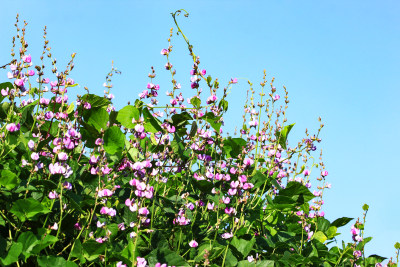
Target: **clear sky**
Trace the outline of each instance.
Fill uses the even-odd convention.
[[[190,14],[188,19],[180,18],[182,28],[195,48],[195,53],[200,56],[202,67],[224,84],[232,77],[241,77],[251,80],[256,86],[261,81],[263,69],[267,69],[268,79],[275,77],[278,91],[285,85],[289,92],[290,102],[287,114],[288,122],[296,124],[289,137],[289,143],[294,146],[307,128],[312,132],[318,127],[318,116],[322,117],[325,126],[321,135],[323,142],[317,146],[323,149],[332,189],[326,192],[324,210],[328,219],[332,220],[340,216],[355,217],[362,216],[362,205],[367,202],[371,208],[367,216],[366,235],[375,237],[366,248],[367,254],[375,253],[384,256],[394,256],[394,243],[400,240],[399,220],[400,156],[400,107],[398,103],[400,96],[400,1],[341,1],[236,1],[232,0],[190,1],[23,1],[0,1],[0,66],[10,61],[11,37],[15,34],[14,23],[16,14],[28,21],[27,39],[34,62],[38,62],[42,47],[42,28],[47,24],[50,46],[61,70],[68,60],[71,53],[76,52],[75,68],[71,76],[82,86],[76,91],[83,94],[83,86],[88,86],[92,93],[102,94],[105,75],[110,69],[112,61],[123,73],[114,79],[115,106],[119,109],[137,97],[147,84],[150,67],[154,65],[162,91],[169,89],[169,79],[164,69],[165,59],[160,54],[160,50],[166,47],[170,28],[174,26],[170,13],[184,7]],[[173,36],[174,51],[171,60],[178,73],[177,79],[188,91],[191,63],[182,37]],[[246,80],[240,80],[240,84],[233,89],[229,99],[230,109],[225,129],[231,131],[241,119],[244,96],[247,89]],[[349,241],[351,237],[348,226],[339,238]],[[6,80],[6,72],[0,71],[2,81]]]

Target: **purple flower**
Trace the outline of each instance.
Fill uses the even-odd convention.
[[[254,163],[254,160],[250,158],[245,158],[243,162],[245,165],[250,166]]]
[[[10,132],[15,132],[19,130],[20,128],[20,124],[10,123],[11,124],[7,124],[6,129]]]
[[[169,53],[168,49],[162,49],[161,51],[161,55],[168,55]]]
[[[234,236],[233,235],[232,233],[231,233],[225,233],[220,236],[224,239],[228,239]]]
[[[112,191],[108,189],[102,189],[104,190],[100,190],[98,193],[98,197],[108,197],[113,195],[113,191]]]
[[[144,259],[146,258],[137,257],[137,267],[146,267],[147,263],[148,262]]]
[[[194,240],[193,240],[189,242],[189,246],[193,248],[197,247],[198,245],[198,243]]]
[[[68,155],[64,152],[60,152],[58,155],[58,159],[61,161],[66,161],[68,159]]]
[[[141,208],[140,208],[138,213],[141,215],[146,216],[149,214],[149,209],[148,211],[147,207],[143,207]]]
[[[103,139],[99,138],[98,137],[95,141],[95,144],[98,145],[102,145],[103,143]]]
[[[58,194],[54,191],[50,191],[48,197],[50,198],[48,199],[53,199],[58,198]]]
[[[15,85],[18,85],[16,86],[20,87],[24,86],[24,82],[23,79],[17,79],[14,81]]]
[[[31,154],[31,158],[34,160],[39,160],[39,154],[35,152]]]
[[[72,184],[66,181],[66,182],[63,183],[63,187],[68,190],[72,190]]]
[[[31,55],[29,54],[30,55],[23,56],[22,59],[25,63],[31,63]]]
[[[135,125],[134,130],[135,128],[135,131],[139,133],[143,133],[144,131],[144,126],[140,124],[136,124],[138,125]]]
[[[84,103],[84,108],[87,109],[91,109],[91,104],[87,102]]]

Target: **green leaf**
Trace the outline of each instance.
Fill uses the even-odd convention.
[[[207,112],[202,118],[206,120],[211,126],[215,131],[219,132],[220,128],[221,128],[222,122],[220,122],[220,115],[219,117],[215,117],[215,115],[211,112]]]
[[[199,109],[201,105],[201,100],[197,97],[192,97],[190,101],[190,102],[195,108]]]
[[[228,109],[228,101],[227,101],[223,99],[219,102],[219,108],[221,108],[226,112]]]
[[[309,190],[309,189],[302,184],[297,182],[289,182],[286,188],[280,191],[279,194],[281,196],[287,196],[298,202],[300,204],[302,204],[311,200],[315,197]]]
[[[39,266],[44,267],[77,267],[79,266],[75,263],[70,261],[66,261],[63,257],[47,256],[40,256],[42,257],[38,257],[37,259]]]
[[[139,111],[136,107],[128,105],[128,106],[123,107],[119,112],[118,110],[117,121],[119,122],[125,127],[130,129],[134,128],[135,124],[135,123],[132,122],[134,118],[137,121],[139,121],[140,115]]]
[[[12,189],[20,183],[19,179],[15,173],[8,170],[2,170],[1,173],[0,181],[0,185],[1,185],[5,186],[7,190],[11,190]]]
[[[229,137],[225,139],[224,138],[223,144],[224,144],[223,148],[228,158],[237,158],[239,154],[243,153],[242,152],[243,146],[244,148],[247,144],[247,143],[244,139],[240,138],[233,138]]]
[[[237,266],[240,267],[274,267],[275,265],[274,261],[268,260],[257,261],[257,263],[253,262],[249,262],[248,260],[242,260],[244,261],[239,261]]]
[[[235,247],[242,255],[243,257],[247,257],[247,256],[251,251],[256,241],[257,240],[253,237],[251,240],[239,239],[236,236],[232,238],[231,245]]]
[[[50,212],[50,210],[49,210],[42,205],[39,201],[32,198],[27,198],[29,199],[20,199],[16,201],[15,202],[12,207],[10,211],[11,212],[15,215],[23,222],[27,219],[32,219],[35,215],[40,214],[46,214]]]
[[[192,137],[194,137],[196,135],[198,127],[196,121],[193,121],[192,124],[189,135]]]
[[[81,97],[82,103],[83,105],[86,101],[87,102],[91,104],[91,108],[104,107],[108,106],[110,103],[110,102],[107,98],[98,96],[93,94],[86,94]]]
[[[338,235],[337,232],[337,227],[333,226],[330,226],[328,230],[325,232],[327,233],[325,233],[328,239],[331,239],[337,235]]]
[[[73,112],[75,108],[75,106],[73,102],[68,106],[66,113],[67,111],[67,114],[69,114]]]
[[[101,128],[102,129],[105,130],[107,126],[107,122],[109,121],[109,116],[108,112],[104,109],[103,108],[99,108],[97,109],[92,109],[90,113],[90,116],[87,123],[92,126],[96,128],[99,132]]]
[[[190,114],[186,112],[181,112],[183,113],[175,114],[172,117],[173,125],[176,127],[180,127],[184,126],[188,124],[188,121],[193,119]]]
[[[394,246],[395,249],[400,249],[400,243],[398,242],[396,242]]]
[[[106,248],[106,244],[104,243],[99,243],[94,240],[88,240],[88,241],[82,244],[83,249],[84,251],[84,255],[87,260],[91,261],[95,259],[100,255],[104,254]]]
[[[369,205],[365,204],[362,206],[362,208],[364,211],[368,211],[369,207]]]
[[[237,258],[235,257],[230,249],[229,248],[226,254],[225,266],[236,266],[238,262]]]
[[[104,138],[104,147],[107,153],[111,154],[112,155],[117,153],[118,152],[122,152],[123,149],[125,144],[125,136],[122,132],[119,127],[115,126],[112,126],[105,131]]]
[[[353,218],[343,217],[337,219],[331,223],[331,226],[334,226],[338,228],[344,226],[352,220],[353,220]]]
[[[72,251],[71,252],[71,257],[74,257],[79,259],[81,263],[82,264],[83,264],[87,261],[86,260],[83,255],[84,253],[84,251],[80,240],[78,239],[76,239],[74,243],[74,246]]]
[[[48,235],[48,234],[38,240],[37,241],[35,245],[32,249],[31,255],[32,254],[37,254],[42,250],[51,245],[56,243],[58,240],[58,238],[52,235]]]
[[[146,123],[144,125],[145,130],[148,132],[156,133],[157,132],[162,131],[162,129],[159,122],[154,117],[147,108],[143,108],[142,113],[143,111],[143,116]]]
[[[28,232],[23,232],[18,238],[18,242],[22,244],[23,244],[23,252],[22,252],[25,257],[25,261],[30,255],[30,253],[38,241],[36,236],[31,232],[30,231]]]
[[[3,265],[9,265],[17,261],[19,256],[21,253],[23,248],[23,244],[19,243],[13,243],[7,253],[7,256],[3,259],[2,257],[1,261]]]
[[[293,127],[296,124],[292,124],[284,127],[281,131],[276,133],[276,137],[278,138],[278,143],[283,147],[281,148],[287,149],[286,144],[288,135],[290,131]]]
[[[313,239],[315,239],[322,243],[324,243],[327,239],[326,235],[321,231],[316,232],[313,236]]]

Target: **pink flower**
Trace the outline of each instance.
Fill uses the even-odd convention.
[[[280,96],[277,94],[273,97],[274,101],[276,101],[280,99]]]
[[[322,171],[321,175],[324,177],[328,175],[328,171],[324,170],[326,171]]]
[[[206,75],[206,70],[204,68],[201,72],[201,73],[203,76]]]
[[[134,130],[135,128],[135,131],[139,133],[143,133],[144,131],[144,126],[140,124],[136,124],[138,125],[135,125]]]
[[[148,211],[147,207],[143,207],[141,208],[140,208],[138,213],[141,215],[146,216],[149,214],[149,209]]]
[[[254,160],[250,158],[245,158],[243,162],[245,165],[249,166],[253,164],[254,162]]]
[[[232,78],[231,81],[232,84],[236,84],[237,82],[237,78]]]
[[[103,143],[103,139],[99,138],[98,137],[95,141],[95,144],[98,145],[102,145]]]
[[[189,246],[193,248],[197,247],[198,245],[198,243],[194,240],[193,240],[189,242]]]
[[[147,261],[146,262],[145,258],[137,257],[137,267],[146,267]]]
[[[167,264],[163,263],[165,264],[157,263],[156,262],[155,267],[167,267]]]
[[[168,49],[162,49],[161,51],[161,55],[168,55],[169,53]]]
[[[118,261],[120,262],[117,262],[116,267],[127,267],[127,266],[125,263],[124,265],[122,261]]]
[[[104,190],[100,190],[98,193],[98,197],[108,197],[113,195],[113,191],[112,191],[108,189],[102,189]]]
[[[48,199],[53,199],[58,198],[58,194],[54,191],[50,191],[48,197],[50,198]]]
[[[15,132],[19,130],[20,128],[20,124],[10,123],[11,124],[7,124],[6,129],[10,132]]]
[[[66,161],[68,159],[68,155],[64,152],[62,152],[58,154],[58,159],[61,161]]]
[[[27,72],[28,76],[34,76],[35,75],[35,71],[34,70],[30,70]]]
[[[31,63],[31,55],[29,54],[30,55],[23,56],[22,59],[25,63]]]
[[[2,89],[1,92],[2,97],[3,96],[7,96],[9,91],[8,88],[6,89]]]
[[[303,173],[304,175],[305,176],[309,176],[310,174],[310,172],[307,168],[306,171],[305,169]]]
[[[84,108],[87,109],[91,109],[91,104],[87,102],[84,103]]]
[[[31,158],[34,160],[38,160],[39,158],[39,154],[35,152],[31,154]]]
[[[24,86],[24,81],[21,79],[17,79],[14,81],[15,85],[18,85],[16,86],[20,87]]]
[[[232,233],[231,233],[225,233],[220,236],[224,239],[228,239],[234,236],[233,235]]]

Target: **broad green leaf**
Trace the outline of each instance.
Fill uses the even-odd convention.
[[[39,201],[32,198],[27,198],[29,199],[20,199],[14,202],[14,203],[10,211],[11,212],[15,215],[23,222],[27,219],[29,220],[38,214],[45,214],[50,212],[50,210],[49,210],[42,205]]]
[[[1,173],[0,181],[0,185],[1,185],[5,186],[7,190],[11,190],[12,189],[19,184],[19,179],[15,173],[8,170],[2,170]]]
[[[239,261],[237,266],[240,267],[273,267],[275,266],[275,262],[270,260],[265,260],[254,262],[250,262],[247,260],[242,260],[244,261]]]
[[[104,109],[103,108],[99,108],[97,109],[93,109],[90,114],[90,116],[87,123],[95,128],[99,131],[101,129],[105,130],[107,126],[107,122],[109,121],[109,116],[108,112]]]
[[[42,250],[55,243],[58,241],[58,238],[52,235],[47,234],[43,237],[42,235],[42,239],[37,240],[36,244],[35,245],[32,249],[32,253],[30,254],[37,254]]]
[[[330,239],[331,239],[337,235],[336,232],[337,234],[337,227],[333,226],[330,226],[328,230],[325,232],[327,233],[325,233],[329,240]]]
[[[44,267],[77,267],[79,266],[75,263],[70,261],[66,261],[63,257],[49,256],[41,256],[37,258],[37,259],[39,266]]]
[[[83,257],[84,251],[81,242],[79,239],[76,239],[74,243],[74,246],[71,252],[71,257],[75,257],[79,259],[82,265],[83,264],[87,261],[86,260],[84,256]]]
[[[235,257],[230,249],[229,248],[226,254],[225,265],[226,266],[232,266],[232,267],[237,265],[238,261],[236,257]]]
[[[253,237],[251,240],[239,239],[236,236],[232,238],[231,245],[235,247],[243,256],[243,257],[247,257],[247,256],[251,251],[256,241],[257,240]]]
[[[81,100],[83,105],[86,101],[87,102],[91,104],[91,108],[104,107],[108,106],[110,103],[110,102],[107,98],[98,96],[93,94],[86,94],[81,97]]]
[[[91,261],[95,259],[100,255],[104,254],[106,248],[106,244],[104,243],[99,243],[94,240],[88,240],[88,241],[82,244],[83,249],[84,251],[84,255],[87,260]]]
[[[291,129],[292,129],[295,124],[291,124],[284,127],[281,131],[276,133],[276,137],[278,138],[278,142],[282,147],[282,148],[286,149],[287,148],[286,145],[288,135]]]
[[[67,114],[69,114],[73,112],[75,108],[75,106],[73,102],[68,106],[66,113],[67,111]]]
[[[301,204],[302,204],[311,200],[315,197],[309,190],[309,189],[302,184],[297,182],[289,182],[286,188],[282,190],[281,189],[278,195],[291,197],[291,198]]]
[[[190,114],[186,112],[181,112],[183,113],[175,114],[172,117],[173,125],[176,127],[181,127],[187,125],[189,121],[193,119],[191,115]]]
[[[2,264],[5,265],[9,265],[17,261],[19,256],[21,253],[23,249],[23,244],[19,243],[13,243],[7,253],[7,255],[6,257],[1,259]]]
[[[159,122],[154,117],[147,108],[143,108],[142,113],[143,111],[143,115],[145,122],[144,127],[146,131],[154,133],[161,131],[162,131],[162,129]]]
[[[104,138],[104,147],[107,153],[111,154],[112,155],[117,153],[118,152],[122,152],[123,149],[125,144],[125,136],[122,132],[119,127],[115,126],[112,126],[105,131]]]
[[[331,226],[334,226],[338,228],[344,226],[352,220],[353,220],[353,218],[343,217],[337,219],[331,223]]]
[[[227,137],[223,142],[224,145],[223,148],[228,158],[237,158],[239,154],[241,154],[243,149],[247,144],[247,143],[244,139],[240,138],[235,138]]]
[[[23,244],[23,253],[25,257],[25,260],[29,257],[32,250],[38,241],[36,236],[31,232],[30,231],[28,232],[23,232],[18,238],[18,242],[22,244]]]
[[[222,124],[222,122],[220,122],[221,117],[215,117],[215,116],[212,112],[208,112],[201,118],[204,119],[211,125],[211,126],[215,131],[219,132]]]
[[[201,105],[201,100],[197,97],[192,97],[190,101],[190,102],[194,107],[199,109]]]
[[[321,231],[316,232],[313,236],[313,239],[315,239],[322,243],[324,243],[327,239],[326,235]]]
[[[119,112],[118,110],[117,121],[119,122],[125,127],[130,129],[134,128],[136,124],[132,122],[134,120],[133,119],[137,121],[139,120],[140,116],[139,110],[136,107],[128,105],[128,106],[123,107]]]

